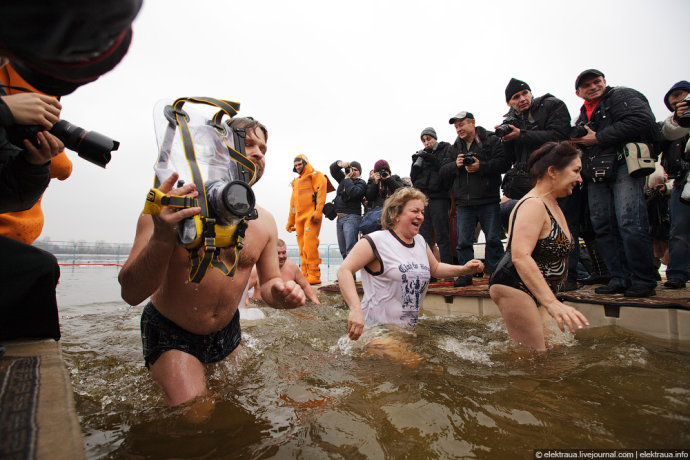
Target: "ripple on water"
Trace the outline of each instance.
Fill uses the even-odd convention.
[[[184,419],[187,407],[168,409],[142,362],[139,328],[140,307],[130,307],[120,300],[115,271],[111,271],[112,293],[92,300],[84,286],[106,284],[107,279],[89,280],[96,272],[63,274],[61,304],[62,349],[70,372],[89,458],[153,458],[176,457],[215,458],[448,458],[452,457],[513,458],[515,446],[524,446],[525,452],[544,447],[599,448],[642,445],[651,448],[690,444],[690,351],[656,343],[615,328],[593,328],[575,336],[554,332],[547,353],[529,353],[511,343],[501,318],[422,318],[414,332],[372,327],[356,342],[346,336],[348,312],[340,296],[322,297],[326,305],[283,312],[261,307],[266,317],[258,321],[242,321],[243,347],[235,359],[213,367],[209,385],[215,409],[209,419],[195,426]],[[366,341],[392,334],[422,359],[416,368],[365,353]]]

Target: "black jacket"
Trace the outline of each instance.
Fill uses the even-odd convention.
[[[387,179],[379,181],[378,185],[372,177],[368,180],[366,192],[366,197],[368,204],[368,208],[371,208],[383,205],[386,199],[391,195],[399,188],[404,186],[404,185],[401,179],[398,175],[390,175]]]
[[[336,212],[340,213],[361,215],[362,203],[366,190],[366,182],[360,178],[350,179],[352,178],[346,178],[342,168],[338,167],[337,161],[330,165],[330,171],[332,176],[338,183],[337,194],[334,203]]]
[[[37,202],[48,185],[50,180],[50,173],[49,169],[50,161],[42,165],[32,165],[25,160],[24,149],[11,143],[8,138],[6,129],[14,125],[14,116],[0,97],[0,213],[28,210]],[[0,95],[5,95],[4,91],[0,87]]]
[[[417,152],[412,156],[412,164],[410,176],[413,186],[426,194],[429,199],[450,199],[449,192],[450,184],[440,178],[440,170],[442,166],[455,160],[448,153],[451,144],[445,142],[437,142],[431,150],[424,149]],[[417,159],[422,158],[422,163],[421,167],[415,166]]]
[[[519,114],[512,108],[504,116],[506,121],[522,130],[519,138],[503,142],[506,156],[512,165],[524,165],[531,153],[547,142],[564,140],[568,138],[571,117],[566,105],[559,99],[549,93],[534,99],[529,110]]]
[[[510,164],[504,153],[502,140],[492,132],[487,132],[483,127],[477,127],[475,138],[469,148],[469,152],[474,153],[479,161],[479,171],[469,174],[464,166],[458,167],[454,161],[446,164],[441,169],[441,176],[452,183],[452,188],[456,206],[482,205],[496,203],[500,201],[501,174],[505,172],[510,168]],[[468,149],[464,140],[458,137],[449,150],[450,155],[455,158],[459,155],[468,153]]]
[[[645,96],[632,88],[620,87],[607,87],[588,120],[585,104],[581,108],[580,114],[576,124],[583,124],[589,121],[591,129],[596,132],[598,144],[588,147],[583,147],[583,176],[591,179],[587,174],[591,163],[606,158],[612,159],[613,163],[621,164],[624,160],[619,153],[627,142],[647,142],[656,137],[657,127],[654,115]]]

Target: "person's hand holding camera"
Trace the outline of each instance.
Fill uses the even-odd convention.
[[[586,146],[590,146],[598,144],[598,140],[596,137],[596,132],[592,130],[590,126],[584,124],[584,128],[587,130],[587,134],[581,137],[571,139],[572,142],[578,144]]]
[[[1,97],[12,113],[15,123],[19,125],[37,125],[49,130],[58,120],[62,106],[56,97],[30,92],[11,95]],[[36,136],[39,145],[35,146],[28,140],[23,140],[23,146],[26,150],[25,160],[29,163],[35,165],[43,165],[64,150],[64,145],[61,140],[46,131],[41,131]]]
[[[470,164],[465,164],[465,168],[468,173],[475,173],[479,171],[479,166],[480,162],[478,158],[474,156],[472,157],[474,161]]]
[[[690,101],[689,102],[686,97],[686,99],[677,103],[675,109],[674,119],[677,120],[685,114],[690,107]]]
[[[56,97],[30,92],[16,94],[1,97],[12,113],[16,124],[27,125],[39,125],[48,130],[58,121],[62,106]]]
[[[48,132],[49,131],[40,131],[36,136],[38,143],[38,147],[36,147],[27,139],[23,139],[23,145],[26,150],[25,158],[28,163],[35,165],[43,165],[64,150],[64,145],[62,141]]]

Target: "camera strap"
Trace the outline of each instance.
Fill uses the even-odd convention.
[[[199,194],[197,199],[192,200],[187,197],[165,197],[167,202],[160,201],[161,205],[180,207],[197,206],[201,208],[200,214],[194,218],[197,231],[197,240],[189,248],[191,265],[190,269],[189,280],[196,283],[201,282],[209,267],[213,266],[227,276],[233,276],[237,268],[238,254],[242,248],[248,217],[243,218],[237,226],[219,226],[214,219],[210,217],[204,181],[197,162],[192,135],[189,126],[189,117],[182,108],[186,102],[217,107],[219,110],[210,121],[209,125],[222,132],[222,118],[226,115],[232,118],[239,112],[240,103],[207,97],[185,97],[176,99],[171,107],[169,123],[162,143],[171,145],[174,139],[175,131],[179,129],[185,156],[191,172],[193,181]],[[250,187],[256,180],[256,166],[245,156],[245,129],[232,129],[234,146],[225,143],[229,155],[237,163],[240,176]],[[232,266],[228,267],[220,258],[220,250],[231,245],[234,251]],[[156,178],[155,187],[160,185],[158,178]],[[198,248],[203,248],[201,255]],[[148,194],[154,193],[155,188]]]

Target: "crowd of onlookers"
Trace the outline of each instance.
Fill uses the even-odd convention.
[[[684,288],[689,277],[690,253],[690,203],[688,179],[690,159],[688,98],[690,83],[682,80],[672,86],[663,98],[672,115],[658,123],[645,96],[632,88],[607,86],[604,74],[594,68],[579,73],[575,81],[576,93],[584,102],[574,122],[564,102],[549,93],[534,98],[528,83],[512,78],[504,90],[508,109],[501,124],[493,127],[479,127],[472,112],[461,111],[449,119],[458,134],[453,143],[439,141],[435,129],[429,126],[421,131],[422,148],[412,156],[409,177],[393,174],[387,161],[377,160],[366,182],[359,161],[337,161],[330,165],[330,173],[338,183],[332,218],[337,219],[337,238],[344,259],[360,236],[377,228],[383,202],[398,188],[411,185],[423,192],[428,200],[420,232],[441,262],[464,264],[474,257],[473,247],[481,230],[485,241],[485,273],[490,274],[504,253],[503,241],[508,231],[509,216],[516,203],[531,189],[533,182],[525,166],[531,153],[549,141],[571,141],[582,151],[582,183],[575,187],[572,194],[558,200],[574,240],[580,241],[568,262],[568,277],[560,290],[575,290],[586,284],[603,284],[594,290],[599,294],[623,294],[629,297],[648,297],[655,294],[661,264],[666,265],[666,287],[674,289]],[[453,280],[456,287],[471,285],[474,277],[466,274]]]

